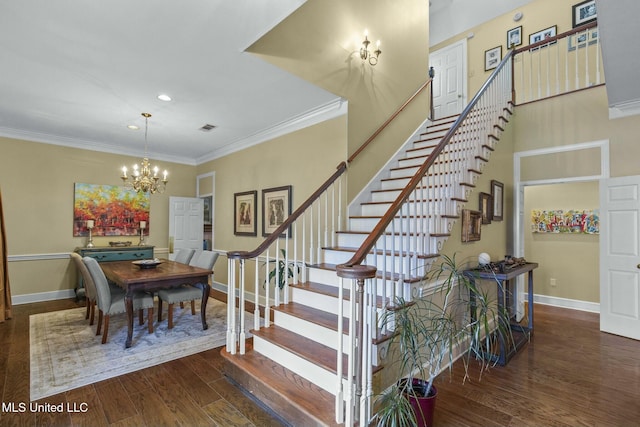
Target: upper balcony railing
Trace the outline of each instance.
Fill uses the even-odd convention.
[[[513,71],[514,80],[513,93],[513,101],[517,106],[526,103],[604,84],[604,79],[600,41],[597,25],[597,21],[590,23],[560,34],[514,50]]]

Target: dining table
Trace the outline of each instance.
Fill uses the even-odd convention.
[[[206,307],[210,292],[209,277],[214,271],[164,259],[152,261],[122,261],[102,262],[100,265],[107,279],[113,282],[125,291],[125,303],[128,326],[128,332],[124,348],[131,348],[133,332],[133,295],[137,292],[153,292],[163,289],[178,287],[185,285],[196,286],[202,290],[201,308],[200,312],[203,330],[209,329],[206,320]]]

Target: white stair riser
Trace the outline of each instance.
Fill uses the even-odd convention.
[[[403,236],[399,234],[400,230],[395,230],[396,234],[386,233],[378,240],[377,247],[382,250],[385,249],[390,250],[401,247],[402,240],[406,239],[406,232],[410,231],[410,237],[412,248],[415,248],[415,233],[422,234],[421,239],[428,240],[424,238],[424,234],[441,234],[450,232],[455,221],[455,218],[437,218],[439,219],[430,218],[424,223],[411,225],[410,230],[403,230]],[[338,247],[350,247],[354,248],[359,247],[364,240],[365,235],[359,234],[353,235],[343,235],[339,236],[338,243]],[[425,246],[421,243],[420,248],[430,248],[433,246]],[[422,233],[422,227],[427,229],[428,233]]]
[[[253,337],[253,347],[255,351],[273,360],[309,381],[335,396],[337,378],[335,374],[320,367],[292,353],[257,336]]]
[[[424,261],[421,259],[417,259],[388,255],[386,261],[387,268],[393,268],[393,271],[398,272],[402,271],[407,275],[413,277],[417,277],[423,274]],[[349,252],[329,250],[325,250],[325,263],[338,264],[343,263],[351,257]],[[371,253],[362,264],[369,265],[385,265],[383,259],[384,255],[380,254],[375,255]],[[427,246],[417,248],[425,253],[433,253],[436,248],[438,239],[431,238],[421,243]]]
[[[452,211],[442,211],[444,206],[430,206],[430,203],[418,202],[410,202],[402,205],[399,212],[395,215],[405,216],[408,215],[422,217],[432,214],[442,215],[452,213]],[[363,204],[361,208],[361,212],[363,216],[383,216],[388,210],[392,204],[391,200],[384,202],[380,202]],[[445,200],[452,197],[452,194],[437,195],[435,194],[427,194],[424,198],[432,200],[436,199],[441,200]],[[446,208],[451,206],[451,202],[445,202],[444,207]],[[432,191],[431,193],[436,193]]]
[[[320,310],[337,315],[338,313],[338,307],[335,298],[331,296],[308,291],[304,289],[296,288],[291,288],[292,301]],[[350,317],[349,301],[345,300],[343,304],[343,308],[345,317]]]
[[[291,331],[299,335],[307,337],[313,337],[313,340],[337,351],[337,341],[338,335],[337,330],[329,329],[312,322],[278,311],[274,311],[274,324]],[[374,351],[372,361],[374,366],[379,366],[381,362],[377,357],[378,352],[376,343],[371,345]],[[343,338],[343,350],[349,348],[349,342],[348,331],[344,331]]]
[[[374,229],[374,228],[380,220],[380,216],[376,216],[372,217],[357,217],[349,218],[349,229],[356,232],[369,232]],[[455,200],[450,200],[446,202],[446,206],[442,206],[442,212],[437,212],[434,214],[441,215],[458,215],[458,206],[462,203]],[[464,198],[464,194],[460,196]]]

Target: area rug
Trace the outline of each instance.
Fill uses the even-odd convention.
[[[207,321],[209,328],[203,331],[199,309],[195,315],[191,315],[190,304],[185,304],[185,309],[174,308],[174,328],[168,331],[165,305],[162,322],[154,321],[154,333],[149,335],[146,323],[140,326],[135,315],[132,346],[126,350],[124,345],[127,333],[126,315],[116,315],[111,317],[107,344],[101,344],[101,336],[95,336],[96,325],[90,326],[85,318],[86,308],[80,308],[30,315],[30,397],[32,401],[107,379],[225,345],[226,339],[226,304],[210,298],[207,307]],[[247,325],[253,325],[253,317],[247,312]]]

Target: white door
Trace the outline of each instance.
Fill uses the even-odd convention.
[[[600,188],[600,326],[601,331],[640,340],[640,176],[605,179],[601,181]]]
[[[434,110],[435,119],[460,114],[466,104],[466,56],[467,46],[466,39],[449,46],[438,50],[430,54],[429,59],[430,66],[434,67],[435,75],[433,82]]]
[[[173,260],[177,251],[182,248],[190,248],[198,250],[202,250],[203,246],[203,218],[204,204],[202,199],[198,198],[170,197],[169,228],[169,258]]]

